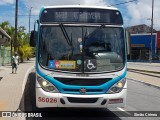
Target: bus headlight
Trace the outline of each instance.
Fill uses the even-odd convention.
[[[118,82],[111,87],[107,92],[107,94],[112,94],[121,92],[121,91],[123,88],[126,82],[126,78],[124,78]]]
[[[44,79],[39,76],[37,76],[37,80],[43,90],[47,92],[58,93],[59,93],[58,89],[52,84],[48,81]]]

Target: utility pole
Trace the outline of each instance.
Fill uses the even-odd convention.
[[[149,59],[151,64],[152,62],[152,47],[153,33],[153,16],[154,4],[154,0],[152,0],[152,12],[151,25],[151,35],[150,48],[150,58]]]
[[[16,0],[15,14],[15,29],[14,42],[14,52],[17,52],[18,43],[17,40],[17,30],[18,16],[18,0]]]
[[[30,33],[30,23],[31,11],[33,7],[30,7],[29,16],[29,35]]]

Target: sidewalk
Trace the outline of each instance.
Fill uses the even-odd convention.
[[[128,65],[127,67],[130,69],[135,69],[140,70],[147,71],[151,72],[150,71],[154,73],[155,72],[159,73],[160,75],[160,63],[147,63],[133,62],[128,62],[127,66]]]
[[[18,65],[17,73],[15,74],[11,74],[12,70],[11,66],[1,66],[0,69],[0,77],[2,77],[2,79],[0,81],[0,111],[16,111],[19,105],[24,87],[25,83],[24,79],[27,78],[27,74],[32,67],[32,70],[35,64],[35,58],[30,59],[32,60],[26,61],[24,63],[20,63],[19,67]]]
[[[127,68],[128,68],[127,78],[135,80],[146,83],[150,85],[151,85],[155,86],[160,87],[160,63],[150,63],[152,64],[148,63],[132,62],[128,62]]]

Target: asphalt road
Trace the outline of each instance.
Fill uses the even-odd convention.
[[[31,99],[33,94],[33,90],[34,86],[33,87],[33,82],[34,81],[29,78],[26,84],[25,88],[21,102],[19,106],[19,110],[22,111],[32,111],[41,112],[45,114],[52,115],[52,118],[26,118],[26,120],[42,120],[40,119],[49,120],[97,120],[105,120],[109,119],[116,120],[142,120],[160,120],[160,117],[124,117],[127,116],[133,116],[133,114],[138,113],[144,113],[141,111],[146,111],[146,113],[153,111],[159,111],[159,115],[160,113],[160,89],[156,88],[152,86],[128,79],[128,85],[127,100],[127,104],[125,108],[118,108],[98,109],[75,109],[69,108],[54,110],[56,109],[35,109],[35,104],[33,100]],[[156,114],[158,113],[154,112],[152,113]]]

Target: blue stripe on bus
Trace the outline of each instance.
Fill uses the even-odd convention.
[[[89,92],[87,93],[86,91],[86,94],[104,94],[108,91],[111,86],[112,86],[120,80],[126,76],[126,71],[121,75],[120,76],[116,75],[117,77],[112,79],[112,80],[109,81],[102,85],[98,86],[78,86],[70,85],[66,85],[58,81],[52,77],[49,76],[43,73],[39,70],[38,66],[37,64],[36,70],[37,68],[37,73],[45,79],[47,80],[54,85],[55,85],[55,87],[61,92],[59,93],[70,94],[80,94],[80,92],[68,92],[63,89],[78,89],[80,90],[81,88],[90,89],[94,89],[92,90],[97,89],[102,89],[102,91],[100,92]]]
[[[42,11],[43,12],[45,8],[43,6],[40,10],[40,14],[39,15],[42,15]],[[40,19],[40,17],[42,16],[39,16],[39,21]]]

